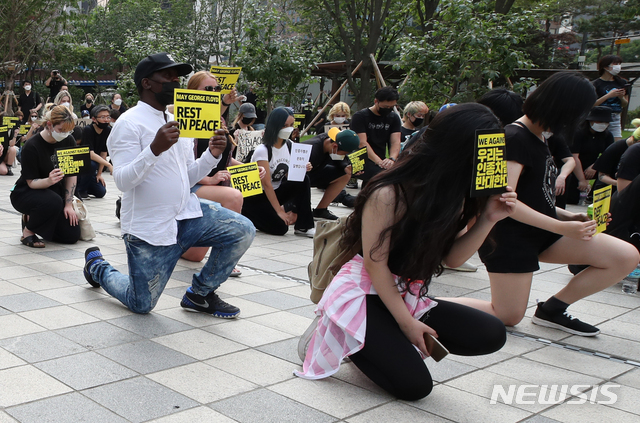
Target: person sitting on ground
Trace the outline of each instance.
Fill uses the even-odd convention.
[[[292,144],[289,138],[293,130],[294,117],[285,107],[277,107],[268,117],[262,144],[256,148],[250,160],[265,168],[266,174],[262,179],[263,193],[245,198],[241,213],[250,219],[257,229],[269,234],[278,235],[283,235],[287,233],[289,225],[294,224],[294,234],[304,236],[313,237],[315,233],[314,221],[310,203],[311,199],[309,176],[305,175],[303,182],[296,182],[287,180],[287,175],[289,170]],[[283,205],[288,202],[294,205],[297,215],[297,219],[292,211],[286,211]],[[311,169],[310,163],[307,163],[307,172]]]
[[[109,105],[109,109],[118,111],[121,115],[122,114],[128,110],[128,108],[123,102],[122,97],[119,93],[115,93],[112,98],[111,102]]]
[[[312,149],[309,161],[312,167],[307,173],[310,180],[311,187],[316,187],[324,190],[323,196],[313,212],[314,219],[337,220],[337,216],[327,209],[329,205],[338,196],[342,196],[341,201],[345,201],[345,194],[353,198],[347,201],[355,202],[355,197],[345,193],[344,189],[351,176],[351,166],[345,155],[349,154],[358,149],[359,139],[353,130],[344,130],[339,132],[331,138],[328,134],[324,133],[315,136],[302,143],[311,145]]]
[[[91,93],[87,93],[85,96],[85,103],[82,104],[80,108],[82,117],[90,117],[91,115],[91,111],[95,106],[94,101],[94,97]]]
[[[109,110],[110,120],[110,125],[112,128],[116,121],[117,121],[121,114],[118,110],[111,109]]]
[[[140,97],[138,104],[119,118],[106,143],[114,165],[114,179],[117,187],[123,192],[121,214],[121,227],[127,251],[129,275],[120,273],[105,260],[97,246],[85,250],[84,275],[88,283],[95,287],[101,287],[135,313],[149,313],[156,305],[181,255],[193,246],[212,247],[212,252],[201,271],[193,275],[192,284],[186,291],[180,305],[187,310],[207,313],[219,318],[236,318],[240,312],[238,308],[225,302],[215,293],[250,246],[256,230],[248,219],[213,202],[198,198],[188,190],[204,177],[218,162],[228,142],[223,130],[217,130],[209,143],[209,151],[195,161],[193,139],[180,138],[179,124],[166,114],[166,107],[173,102],[175,89],[180,87],[179,77],[192,73],[192,65],[174,62],[166,52],[148,56],[138,63],[134,75],[134,81]]]
[[[21,243],[32,248],[43,248],[45,244],[38,234],[45,240],[68,244],[75,244],[80,239],[80,228],[78,224],[78,217],[72,206],[72,202],[77,180],[76,176],[65,176],[55,163],[56,149],[76,146],[75,140],[71,135],[75,125],[74,119],[69,109],[63,106],[56,106],[44,116],[44,130],[28,140],[21,151],[21,175],[10,195],[11,202],[14,208],[22,214],[22,232]]]
[[[402,154],[393,168],[372,178],[358,197],[355,210],[347,220],[340,247],[354,257],[339,269],[317,306],[318,322],[310,337],[302,372],[294,372],[297,376],[308,379],[326,378],[336,373],[343,358],[348,356],[353,364],[376,384],[399,399],[413,401],[429,395],[433,387],[433,380],[423,358],[429,355],[424,337],[434,336],[453,354],[467,356],[489,354],[499,350],[506,343],[506,331],[502,322],[490,314],[459,304],[460,298],[434,298],[427,295],[433,276],[441,274],[443,262],[455,267],[467,260],[477,249],[497,222],[513,213],[517,197],[509,187],[505,193],[482,199],[470,197],[476,129],[500,130],[501,124],[487,107],[470,102],[437,115],[423,138],[415,143],[410,154]],[[469,222],[470,230],[458,238],[458,231]],[[443,185],[432,181],[450,181]]]
[[[585,213],[572,213],[555,206],[555,181],[557,172],[546,143],[549,132],[557,133],[569,131],[587,115],[597,96],[592,86],[581,74],[573,72],[559,72],[548,78],[524,101],[524,115],[513,124],[506,126],[506,152],[508,179],[518,194],[517,208],[510,217],[496,224],[489,238],[478,251],[488,271],[491,287],[491,302],[466,298],[464,303],[499,317],[506,325],[514,326],[522,320],[528,307],[533,275],[539,268],[539,261],[560,264],[587,264],[592,266],[577,275],[560,291],[543,302],[539,302],[532,319],[533,324],[559,329],[575,335],[594,336],[600,333],[599,329],[570,315],[566,308],[579,300],[617,283],[637,265],[640,258],[635,248],[629,244],[605,234],[596,235],[596,222],[589,219]]]
[[[638,147],[633,147],[634,152],[627,156],[624,161],[624,167],[621,173],[622,159],[626,154],[640,139],[640,130],[636,129],[633,134],[626,139],[622,139],[614,142],[601,154],[593,165],[593,169],[598,172],[598,179],[594,185],[594,190],[599,189],[608,185],[612,185],[612,195],[626,187],[640,172],[640,165],[638,151]]]
[[[229,131],[230,135],[233,136],[236,130],[254,131],[253,124],[257,117],[256,110],[252,103],[243,103],[240,107],[236,116],[232,124],[232,127]]]
[[[80,198],[88,198],[90,194],[97,198],[103,198],[106,193],[106,183],[102,175],[104,168],[108,168],[111,173],[114,167],[107,161],[107,140],[111,131],[109,109],[103,105],[98,105],[92,108],[91,116],[92,124],[85,127],[82,136],[82,146],[89,146],[90,152],[92,172],[80,175],[79,178],[77,191]]]
[[[14,176],[12,169],[12,167],[15,161],[18,152],[18,148],[16,145],[16,141],[18,130],[16,129],[9,132],[7,136],[10,138],[8,143],[3,143],[7,145],[6,149],[1,142],[0,145],[0,175]],[[19,110],[17,113],[21,113]]]
[[[350,120],[351,112],[349,106],[344,102],[338,102],[331,108],[327,116],[329,121],[328,125],[348,125]]]
[[[420,101],[412,101],[405,106],[403,113],[402,125],[400,130],[401,132],[401,142],[406,143],[416,131],[418,131],[423,123],[426,115],[428,114],[429,110],[428,106],[424,103]]]
[[[53,103],[55,105],[53,106],[62,105],[66,107],[70,110],[74,120],[78,118],[77,117],[74,112],[73,109],[72,100],[70,95],[68,91],[64,90],[65,91],[60,91],[56,96]]]

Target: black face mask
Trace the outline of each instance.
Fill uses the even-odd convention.
[[[166,106],[174,102],[174,90],[181,88],[179,81],[172,81],[170,82],[162,82],[162,90],[158,93],[152,90],[154,92],[156,100],[162,105]],[[157,83],[159,82],[153,81]]]
[[[96,123],[99,128],[103,130],[109,128],[110,126],[109,122],[98,122]]]
[[[415,127],[417,127],[421,125],[423,123],[424,119],[425,118],[415,118],[413,122],[412,122]]]
[[[254,118],[248,118],[244,117],[243,119],[242,117],[242,123],[246,125],[250,125],[253,122]]]
[[[86,104],[92,104],[93,102],[93,100],[91,99],[86,99]]]
[[[384,108],[378,107],[378,113],[382,116],[386,116],[390,114],[393,110],[392,108]]]

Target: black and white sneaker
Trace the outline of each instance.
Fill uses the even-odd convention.
[[[338,220],[338,217],[329,210],[326,208],[321,209],[317,208],[313,210],[313,216],[314,220]]]
[[[240,309],[227,303],[223,300],[214,292],[212,292],[206,296],[201,296],[194,293],[193,292],[191,287],[189,287],[186,292],[180,304],[185,309],[207,313],[219,318],[236,318],[240,313]]]
[[[575,335],[584,336],[595,336],[599,334],[600,330],[594,326],[583,322],[573,316],[567,311],[555,315],[551,315],[545,312],[542,307],[545,302],[539,302],[534,315],[532,318],[532,322],[537,325],[558,329]]]

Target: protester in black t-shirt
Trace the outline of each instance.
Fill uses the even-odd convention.
[[[359,140],[354,131],[344,130],[331,138],[325,132],[303,142],[305,144],[311,145],[312,149],[309,161],[313,168],[307,172],[312,187],[320,188],[325,190],[324,195],[313,212],[313,217],[317,219],[338,220],[337,216],[327,209],[329,205],[343,190],[351,176],[351,165],[344,156],[358,149]]]
[[[401,142],[406,143],[416,131],[418,131],[424,121],[426,115],[428,114],[429,110],[428,106],[424,103],[420,101],[412,101],[405,106],[403,113],[403,117],[401,129]]]
[[[611,120],[611,111],[606,107],[598,106],[593,108],[574,136],[571,151],[576,163],[572,177],[568,179],[567,190],[567,202],[571,204],[577,204],[580,196],[581,191],[591,192],[591,187],[589,180],[594,179],[596,175],[593,165],[598,157],[614,142],[613,136],[607,129]]]
[[[379,88],[375,95],[374,106],[358,111],[353,115],[350,127],[360,137],[360,148],[367,147],[367,158],[365,158],[365,172],[357,178],[367,181],[382,170],[391,168],[398,157],[401,147],[400,137],[401,129],[401,121],[399,115],[393,111],[399,97],[397,90],[392,87]],[[387,159],[387,148],[389,155]]]
[[[37,235],[49,241],[73,244],[81,237],[77,214],[71,205],[76,184],[76,176],[65,176],[54,162],[56,148],[75,147],[76,143],[71,134],[75,124],[70,111],[65,106],[55,106],[45,117],[45,130],[29,139],[22,150],[22,172],[10,196],[13,207],[23,215],[23,229],[21,241],[26,246],[43,249],[44,243]]]
[[[635,144],[640,138],[640,130],[636,129],[633,135],[627,138],[616,141],[607,148],[600,156],[593,165],[593,169],[598,172],[596,181],[594,185],[594,190],[602,188],[608,185],[612,185],[613,194],[617,191],[618,184],[617,177],[620,162],[622,157],[629,147]]]
[[[82,146],[89,146],[91,159],[92,172],[80,175],[78,183],[77,193],[80,198],[88,198],[89,194],[102,199],[106,193],[106,183],[101,174],[106,166],[112,172],[112,166],[106,159],[108,154],[106,143],[108,137],[111,131],[110,122],[111,118],[107,107],[103,105],[93,106],[91,117],[93,123],[84,128],[82,136]]]
[[[80,109],[82,118],[90,117],[91,115],[91,111],[94,107],[95,106],[94,102],[94,98],[92,94],[88,92],[85,96],[85,103],[81,105]]]
[[[23,123],[26,123],[28,118],[33,111],[37,112],[41,109],[42,105],[42,100],[40,96],[36,91],[32,91],[32,85],[30,81],[26,80],[23,83],[24,92],[20,95],[18,101],[19,107],[23,114],[24,118]]]
[[[57,70],[53,70],[50,77],[45,81],[45,84],[50,90],[49,98],[47,99],[47,103],[53,101],[57,95],[62,89],[62,87],[68,85],[67,80],[63,78]]]
[[[635,268],[640,258],[636,249],[628,243],[604,234],[596,235],[596,222],[588,219],[585,213],[576,214],[555,207],[555,182],[557,171],[546,142],[545,132],[561,132],[581,121],[595,101],[596,95],[592,85],[580,74],[572,72],[560,72],[545,80],[526,100],[523,109],[525,115],[506,128],[506,152],[509,184],[514,187],[518,196],[517,206],[511,217],[498,222],[479,251],[489,273],[492,297],[490,307],[470,299],[467,303],[497,316],[507,325],[516,325],[521,321],[527,309],[533,274],[539,267],[539,261],[554,263],[587,264],[591,266],[575,276],[562,290],[543,302],[539,302],[532,319],[534,324],[555,328],[577,335],[594,336],[600,332],[597,328],[569,315],[567,307],[580,299],[611,286],[619,281]]]
[[[592,82],[595,88],[598,99],[595,103],[595,107],[600,105],[611,108],[612,118],[609,130],[613,135],[615,140],[621,139],[621,113],[624,108],[628,106],[629,98],[626,88],[627,81],[619,76],[622,60],[619,56],[611,55],[606,55],[601,58],[598,63],[598,70],[600,77]]]

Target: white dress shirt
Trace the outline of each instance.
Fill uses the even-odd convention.
[[[192,138],[181,138],[170,148],[156,157],[149,147],[160,128],[168,121],[172,120],[173,116],[157,110],[144,102],[139,101],[137,105],[120,116],[107,139],[107,145],[114,168],[114,178],[116,186],[123,192],[121,212],[121,230],[123,234],[131,234],[155,246],[174,245],[177,241],[177,221],[187,219],[201,217],[202,213],[197,195],[190,193],[190,188],[207,175],[220,159],[205,153],[198,160],[194,158],[193,142]]]

